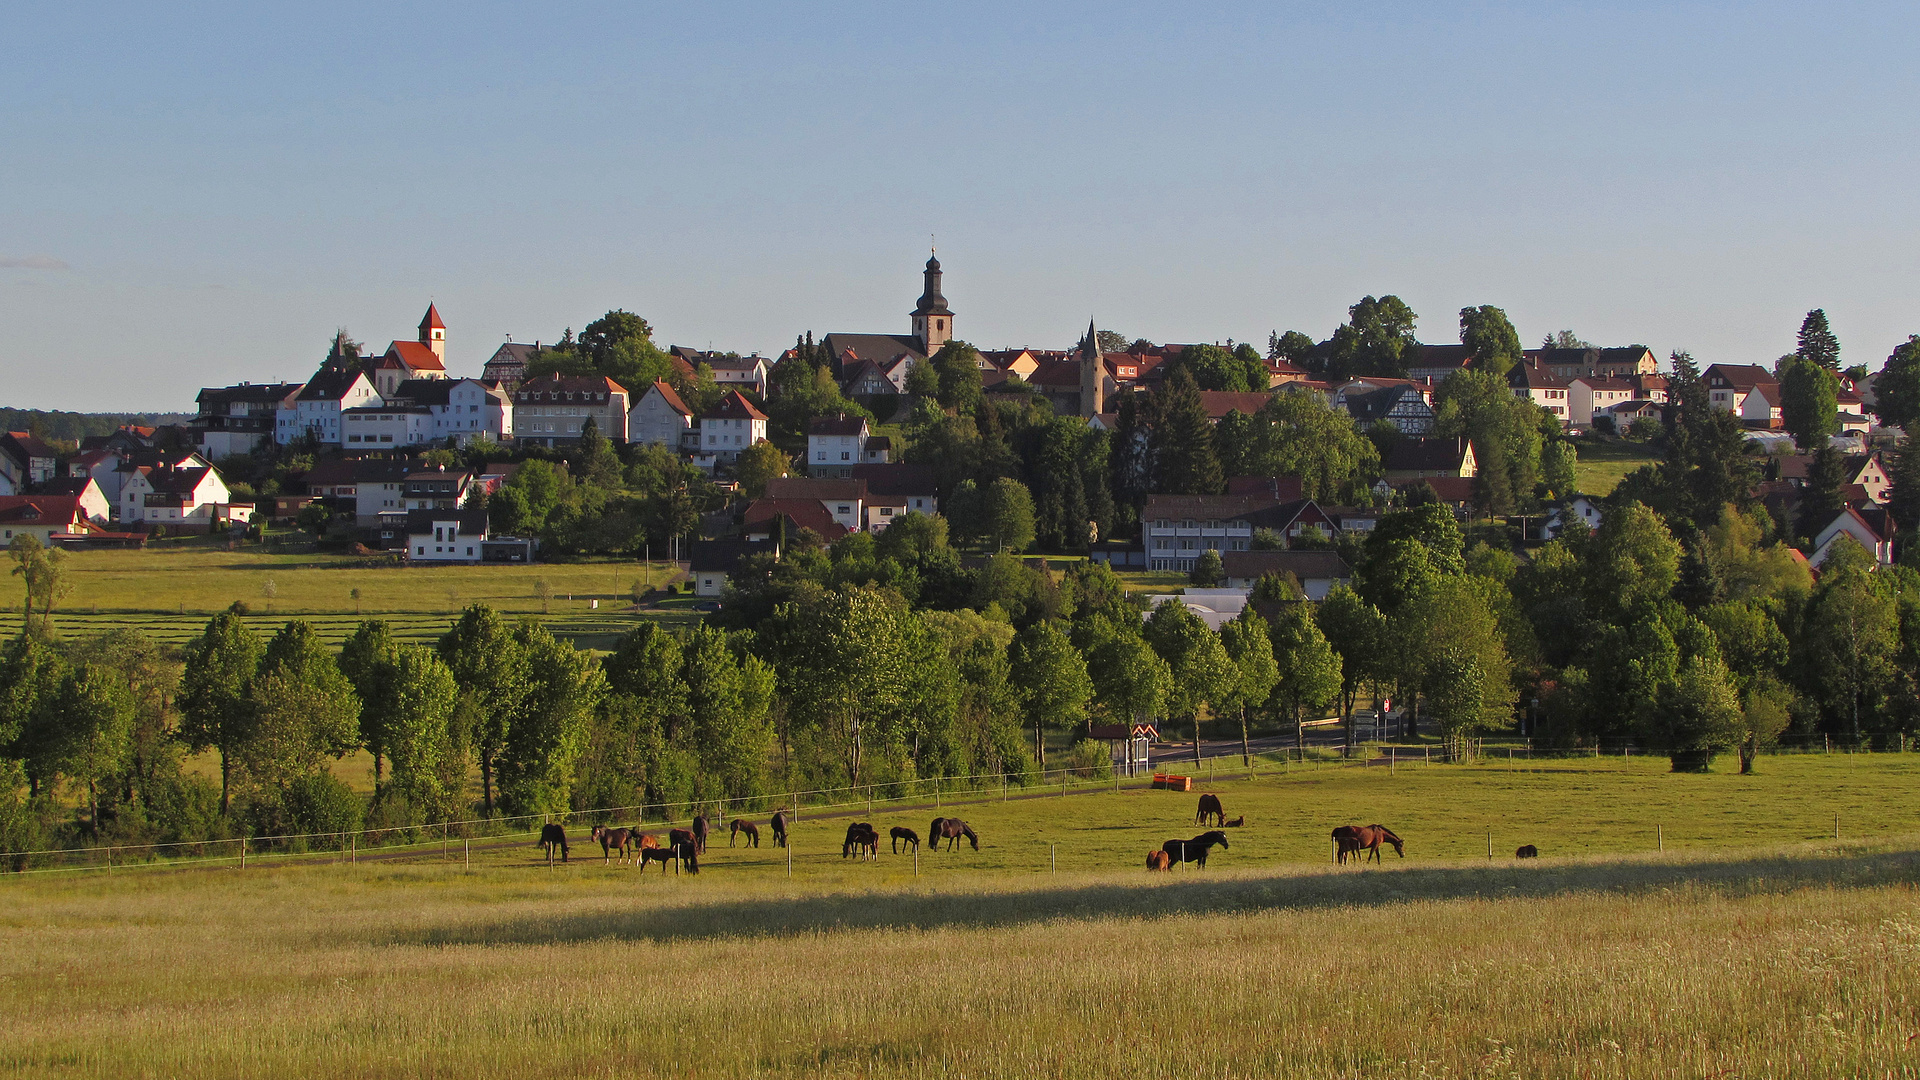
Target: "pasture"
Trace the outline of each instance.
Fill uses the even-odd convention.
[[[1579,440],[1577,446],[1576,480],[1580,492],[1596,497],[1608,495],[1627,474],[1645,465],[1658,463],[1661,459],[1661,451],[1647,444],[1614,439],[1604,440],[1596,437]]]
[[[1194,795],[1137,789],[845,808],[853,817],[802,811],[791,879],[780,847],[729,848],[719,832],[695,877],[607,864],[576,822],[571,862],[548,870],[530,837],[475,843],[469,870],[457,841],[392,858],[269,860],[240,869],[153,869],[0,877],[0,1010],[12,1018],[0,1065],[9,1075],[886,1076],[1905,1076],[1920,1066],[1909,1037],[1920,1031],[1919,757],[1822,755],[1765,758],[1760,775],[1672,775],[1639,758],[1423,767],[1298,767],[1202,785],[1248,821],[1206,869],[1147,874],[1144,853],[1169,838],[1197,835]],[[965,817],[984,846],[895,856],[864,864],[838,856],[849,820],[925,829],[933,814]],[[1336,823],[1387,822],[1409,845],[1377,870],[1327,867],[1327,830]],[[1519,843],[1539,845],[1540,860],[1513,861]]]

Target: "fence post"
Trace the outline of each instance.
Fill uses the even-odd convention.
[[[1834,816],[1834,838],[1837,843],[1840,839],[1839,814]]]
[[[913,851],[913,872],[916,879],[919,875],[919,850],[916,845]],[[791,861],[789,855],[789,877],[791,872]]]
[[[1493,848],[1491,832],[1490,829],[1487,833],[1487,857],[1490,861],[1493,857]]]
[[[786,867],[787,875],[790,879],[792,875],[792,860],[794,837],[790,831],[785,845],[786,851]],[[917,872],[917,852],[916,854],[916,874]]]
[[[247,838],[243,835],[240,839],[241,862],[240,864],[242,869],[246,868],[247,848]]]
[[[349,854],[349,862],[357,862],[357,830],[350,835],[351,846]]]
[[[1663,825],[1656,824],[1656,833],[1658,849],[1660,853],[1664,853],[1664,846]]]
[[[1057,844],[1050,845],[1050,873],[1057,875]]]
[[[470,852],[471,842],[470,838],[463,838],[464,858],[464,869],[470,872],[471,864]]]

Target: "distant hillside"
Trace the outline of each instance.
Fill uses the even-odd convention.
[[[81,413],[75,412],[0,408],[0,431],[30,431],[46,439],[76,442],[85,436],[110,434],[123,425],[156,426],[188,422],[193,414],[181,413]]]

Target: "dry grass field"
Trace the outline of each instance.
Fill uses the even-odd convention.
[[[478,847],[471,868],[433,846],[400,860],[255,862],[246,869],[138,870],[0,878],[0,1071],[16,1076],[906,1076],[1487,1077],[1910,1076],[1920,1071],[1920,835],[1910,759],[1769,758],[1760,776],[1670,776],[1643,762],[1602,761],[1530,773],[1493,766],[1294,771],[1211,785],[1249,823],[1205,870],[1151,876],[1136,868],[1150,843],[1192,833],[1192,796],[1134,790],[949,806],[981,830],[982,850],[901,855],[862,865],[838,857],[842,819],[805,817],[792,878],[780,850],[712,848],[698,877],[605,864],[578,838],[571,863],[548,870],[528,843]],[[1409,858],[1366,870],[1325,866],[1324,829],[1343,820],[1385,820],[1409,840]],[[925,827],[930,807],[875,808],[872,821]],[[1506,857],[1521,839],[1539,843],[1547,857],[1524,863]],[[1666,819],[1666,854],[1638,824]],[[1839,811],[1845,840],[1792,840],[1826,833]],[[1484,858],[1486,829],[1500,836],[1501,858]]]

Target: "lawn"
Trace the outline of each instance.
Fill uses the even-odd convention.
[[[1577,442],[1576,478],[1581,492],[1593,496],[1608,495],[1627,474],[1645,465],[1661,461],[1659,452],[1648,444],[1589,438]]]
[[[1485,766],[1295,770],[1211,785],[1248,824],[1206,870],[1150,876],[1137,867],[1148,845],[1192,833],[1193,795],[1131,791],[949,806],[981,831],[983,849],[897,856],[862,865],[838,857],[842,819],[802,818],[792,879],[781,850],[712,848],[698,877],[641,873],[584,855],[549,871],[526,844],[476,850],[472,870],[432,845],[409,861],[255,863],[244,869],[58,874],[0,880],[0,1012],[11,1017],[0,1070],[18,1076],[1269,1076],[1907,1076],[1920,1064],[1908,1040],[1920,1025],[1920,926],[1912,892],[1920,876],[1915,757],[1767,758],[1759,775],[1674,776],[1643,760],[1566,761],[1532,772]],[[1385,820],[1408,840],[1408,857],[1372,871],[1325,866],[1325,832],[1334,822]],[[931,806],[874,811],[872,821],[925,827]],[[1505,856],[1521,840],[1538,843],[1545,857],[1521,864]],[[1667,853],[1655,853],[1652,825],[1666,823]],[[1503,853],[1484,857],[1489,828]]]

